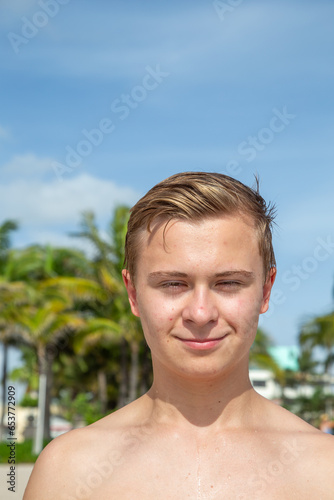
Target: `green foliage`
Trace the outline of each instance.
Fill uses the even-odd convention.
[[[285,405],[286,408],[302,418],[307,421],[312,421],[316,422],[319,418],[320,415],[326,413],[328,406],[334,407],[334,395],[330,395],[324,392],[323,388],[318,387],[311,396],[298,396],[294,401],[288,402]]]
[[[24,345],[20,345],[21,359],[24,364],[12,370],[10,374],[10,379],[14,382],[18,382],[22,383],[26,385],[26,393],[28,394],[33,391],[38,393],[38,368],[36,352],[31,349],[31,347]]]
[[[38,399],[37,397],[33,397],[29,394],[25,394],[22,399],[20,403],[20,406],[23,407],[37,407],[38,405]]]
[[[18,224],[16,221],[8,219],[3,222],[0,226],[0,268],[3,268],[6,263],[9,249],[11,245],[11,232],[18,230]]]
[[[15,447],[16,457],[16,465],[18,464],[33,463],[37,460],[38,456],[33,453],[33,440],[26,440],[23,442],[17,442]],[[6,442],[0,442],[0,463],[8,465],[8,447]],[[45,447],[50,441],[48,440],[44,440],[43,447]]]
[[[274,374],[276,378],[279,382],[283,382],[284,378],[284,371],[280,368],[275,360],[270,353],[269,349],[273,344],[271,337],[264,331],[259,327],[253,344],[250,351],[250,366],[254,366],[258,368],[267,369],[271,370]]]
[[[78,421],[83,420],[86,425],[93,423],[101,418],[106,415],[102,414],[98,403],[93,401],[93,395],[88,393],[80,393],[72,400],[69,390],[60,398],[59,404],[64,408],[64,418],[72,423],[74,426]]]
[[[299,336],[299,340],[303,355],[311,357],[316,348],[322,355],[320,360],[318,356],[318,365],[323,371],[328,373],[334,364],[334,314],[332,311],[331,313],[316,317],[304,323],[301,328]]]

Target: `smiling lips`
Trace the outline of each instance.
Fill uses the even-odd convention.
[[[227,335],[223,335],[225,336],[215,339],[205,339],[201,340],[197,339],[184,339],[177,337],[177,339],[181,341],[184,344],[192,349],[197,350],[208,350],[213,348],[219,344]]]

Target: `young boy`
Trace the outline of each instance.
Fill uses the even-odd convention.
[[[23,500],[75,500],[85,499],[114,500],[255,499],[333,500],[334,496],[334,439],[256,393],[250,383],[248,372],[249,351],[256,334],[259,316],[268,309],[270,294],[277,273],[271,235],[273,211],[258,193],[232,178],[216,173],[187,172],[174,175],[152,188],[132,209],[126,241],[126,266],[123,276],[133,314],[140,317],[145,337],[152,354],[154,381],[148,393],[127,406],[84,429],[75,430],[52,441],[38,459]]]

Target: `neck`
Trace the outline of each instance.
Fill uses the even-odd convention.
[[[250,383],[248,372],[248,366],[244,366],[242,372],[227,374],[218,378],[200,379],[183,378],[171,373],[166,374],[159,370],[159,375],[155,375],[153,384],[148,394],[153,404],[153,414],[158,411],[166,423],[171,422],[175,425],[185,425],[204,429],[220,427],[242,427],[251,423],[254,403],[258,398]]]

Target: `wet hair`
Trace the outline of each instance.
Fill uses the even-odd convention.
[[[131,209],[125,244],[125,260],[124,264],[130,275],[132,281],[134,284],[136,273],[136,265],[141,243],[141,237],[146,231],[152,232],[152,225],[165,223],[165,229],[171,220],[177,220],[193,222],[215,217],[237,215],[254,224],[258,237],[260,254],[263,260],[264,276],[268,276],[271,269],[276,266],[276,262],[272,242],[272,227],[275,215],[275,208],[271,203],[267,204],[259,193],[259,182],[256,176],[256,188],[250,188],[234,178],[219,173],[201,172],[182,172],[167,178],[150,189]]]

